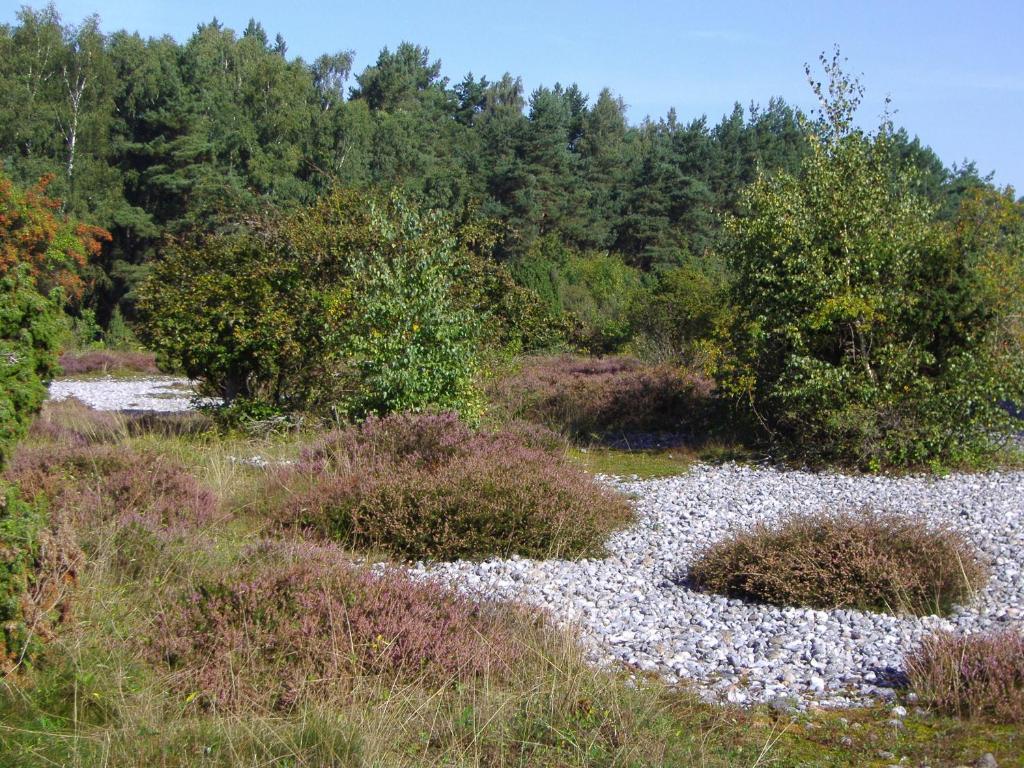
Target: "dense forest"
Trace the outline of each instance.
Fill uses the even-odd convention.
[[[289,56],[286,42],[252,20],[240,35],[213,19],[184,42],[102,30],[97,17],[69,26],[52,7],[21,10],[14,25],[0,26],[0,161],[6,175],[24,187],[52,174],[47,194],[62,201],[67,214],[110,231],[76,312],[94,313],[103,327],[116,314],[136,318],[136,288],[168,238],[230,230],[251,217],[293,210],[332,188],[398,188],[424,208],[441,209],[463,224],[488,221],[497,229],[488,252],[558,312],[569,311],[576,320],[575,345],[598,351],[614,350],[636,335],[637,326],[665,325],[663,319],[637,318],[632,306],[658,304],[658,296],[700,283],[720,281],[724,267],[717,255],[724,215],[736,211],[740,191],[762,169],[795,172],[806,154],[805,116],[782,100],[736,108],[716,122],[706,116],[684,122],[673,110],[662,118],[629,125],[623,97],[604,89],[594,97],[573,85],[541,86],[527,94],[521,79],[508,72],[495,79],[472,74],[450,81],[428,48],[405,42],[356,73],[354,53],[342,49],[309,62]],[[986,183],[971,163],[949,169],[925,144],[897,129],[889,145],[896,157],[915,168],[917,189],[949,219],[966,189]]]

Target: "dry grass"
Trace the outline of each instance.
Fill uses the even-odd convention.
[[[907,657],[906,666],[911,688],[918,694],[922,702],[940,712],[957,717],[975,718],[1009,724],[1024,724],[1024,636],[1016,628],[982,634],[966,635],[943,632],[928,637],[917,650]]]
[[[106,350],[92,350],[81,352],[66,352],[60,356],[60,365],[66,375],[73,376],[94,373],[110,374],[115,373],[138,373],[155,375],[160,373],[153,353]]]
[[[712,546],[697,559],[687,576],[695,587],[737,598],[786,606],[807,606],[825,609],[852,608],[882,612],[924,614],[947,613],[953,605],[967,600],[986,583],[987,571],[976,553],[956,531],[935,527],[912,515],[862,511],[794,515],[775,527],[761,523]]]
[[[393,416],[331,433],[303,455],[299,463],[271,474],[270,486],[262,496],[267,514],[284,527],[312,531],[361,548],[381,549],[399,557],[449,559],[501,556],[568,557],[601,553],[606,535],[633,519],[627,501],[571,464],[554,436],[540,428],[520,425],[497,432],[474,432],[450,414]]]

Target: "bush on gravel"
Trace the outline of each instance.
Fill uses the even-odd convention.
[[[805,606],[823,609],[850,608],[891,613],[944,614],[984,585],[988,574],[977,554],[957,532],[929,524],[916,516],[863,510],[798,514],[777,525],[758,524],[709,547],[691,566],[688,577],[695,587],[731,597],[786,606]]]

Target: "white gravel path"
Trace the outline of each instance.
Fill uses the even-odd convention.
[[[51,382],[49,389],[51,399],[60,401],[72,396],[98,410],[112,410],[174,412],[191,410],[193,406],[194,391],[189,381],[183,378],[166,376],[140,378],[117,378],[111,377],[80,379],[58,379]]]

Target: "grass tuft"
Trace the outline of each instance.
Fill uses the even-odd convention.
[[[1024,635],[1014,628],[986,633],[969,635],[941,632],[926,638],[918,649],[907,657],[906,668],[911,687],[918,695],[922,703],[944,714],[959,717],[980,719],[1002,724],[1024,724]]]

